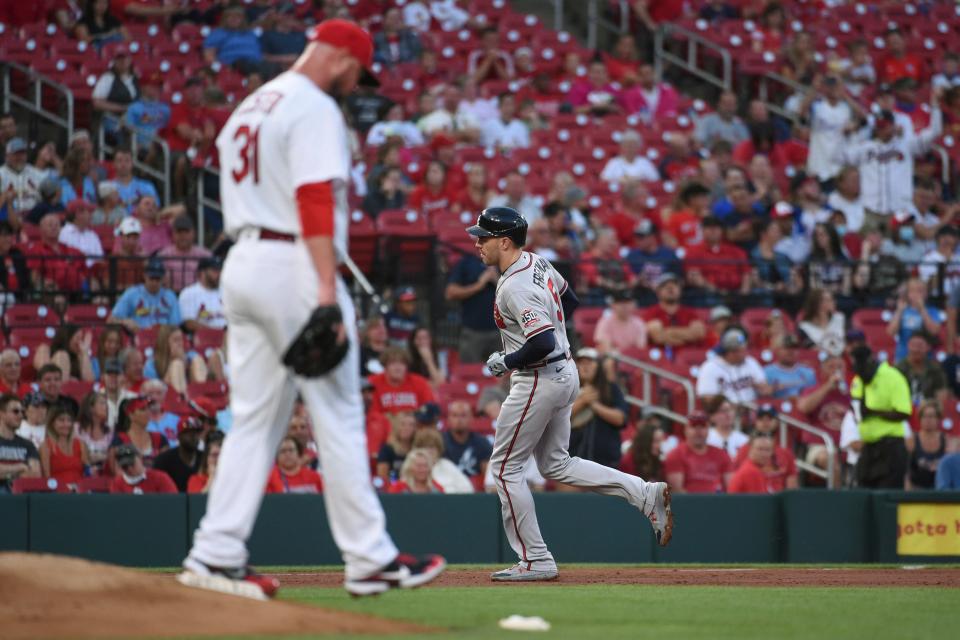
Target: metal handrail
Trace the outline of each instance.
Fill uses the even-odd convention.
[[[695,32],[674,23],[662,23],[655,33],[655,66],[657,77],[662,77],[664,62],[680,67],[691,74],[723,90],[728,90],[732,89],[733,71],[733,59],[729,50],[703,37]],[[705,48],[713,51],[720,57],[722,64],[722,78],[701,68],[698,62],[699,48]],[[687,45],[686,58],[681,57],[666,49],[665,44],[667,39],[675,34],[682,35],[686,40]]]
[[[770,111],[782,117],[794,122],[798,122],[798,115],[788,111],[781,106],[769,100],[769,82],[775,82],[785,86],[797,93],[806,95],[810,90],[811,87],[779,73],[771,71],[767,71],[759,78],[758,93],[758,98],[764,102]]]
[[[26,109],[66,130],[68,141],[74,130],[74,99],[73,92],[66,86],[52,80],[30,68],[11,61],[2,61],[3,110],[8,113],[11,103]],[[66,108],[66,117],[62,116],[43,107],[43,90],[45,86],[61,94],[65,102]],[[25,98],[12,92],[11,70],[16,70],[24,74],[31,84],[32,94],[32,99]]]
[[[204,173],[208,173],[215,176],[219,179],[219,171],[213,168],[207,167],[203,167],[197,177],[197,195],[198,229],[198,243],[203,247],[205,240],[205,228],[206,224],[205,211],[208,208],[215,210],[222,215],[222,206],[220,200],[215,200],[206,196],[205,187]]]
[[[141,172],[159,181],[162,185],[163,206],[169,206],[171,202],[170,149],[168,143],[162,138],[155,136],[151,136],[151,144],[156,144],[160,148],[163,158],[162,169],[158,169],[139,160],[139,134],[130,130],[132,143],[131,148],[134,167]],[[98,159],[104,161],[107,152],[115,152],[116,148],[107,143],[103,122],[114,122],[118,128],[124,125],[122,120],[110,114],[104,114],[98,132]]]
[[[643,401],[649,406],[653,407],[652,392],[652,375],[680,384],[687,393],[687,410],[688,414],[693,412],[695,407],[695,391],[693,383],[686,377],[629,356],[623,354],[617,351],[613,351],[609,354],[611,358],[628,366],[640,369],[642,377]],[[675,416],[680,415],[672,412]]]

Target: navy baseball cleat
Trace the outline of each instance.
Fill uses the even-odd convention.
[[[186,586],[203,589],[260,600],[266,600],[275,596],[279,588],[279,581],[274,578],[259,574],[249,566],[234,568],[226,568],[212,567],[188,557],[184,562],[184,569],[177,577],[178,582]]]
[[[446,561],[441,555],[414,556],[409,554],[399,554],[395,560],[375,574],[365,578],[345,581],[344,586],[351,595],[356,597],[381,594],[392,588],[415,588],[426,584],[438,577],[446,569]]]

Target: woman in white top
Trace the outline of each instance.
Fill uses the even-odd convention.
[[[749,442],[749,437],[741,431],[735,428],[735,409],[732,403],[720,396],[707,403],[706,409],[710,426],[707,439],[707,444],[725,450],[732,460],[736,458],[738,450]]]
[[[825,351],[833,355],[840,355],[845,349],[845,319],[843,314],[837,311],[835,300],[831,292],[819,289],[810,290],[800,316],[804,319],[799,324],[799,328],[813,348]]]

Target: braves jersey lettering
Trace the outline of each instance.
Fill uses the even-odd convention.
[[[565,353],[569,350],[559,294],[566,290],[567,283],[546,259],[529,252],[522,252],[518,260],[503,273],[498,284],[494,309],[494,317],[501,334],[506,352],[511,353],[521,348],[530,337],[553,329],[556,345],[548,358]]]

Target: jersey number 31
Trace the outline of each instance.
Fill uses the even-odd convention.
[[[252,174],[253,181],[255,184],[259,182],[259,173],[258,166],[259,162],[258,153],[258,140],[259,128],[252,128],[247,125],[241,125],[236,131],[233,137],[234,141],[242,141],[239,151],[240,167],[232,169],[231,174],[236,183],[240,183],[246,178],[248,174]]]

